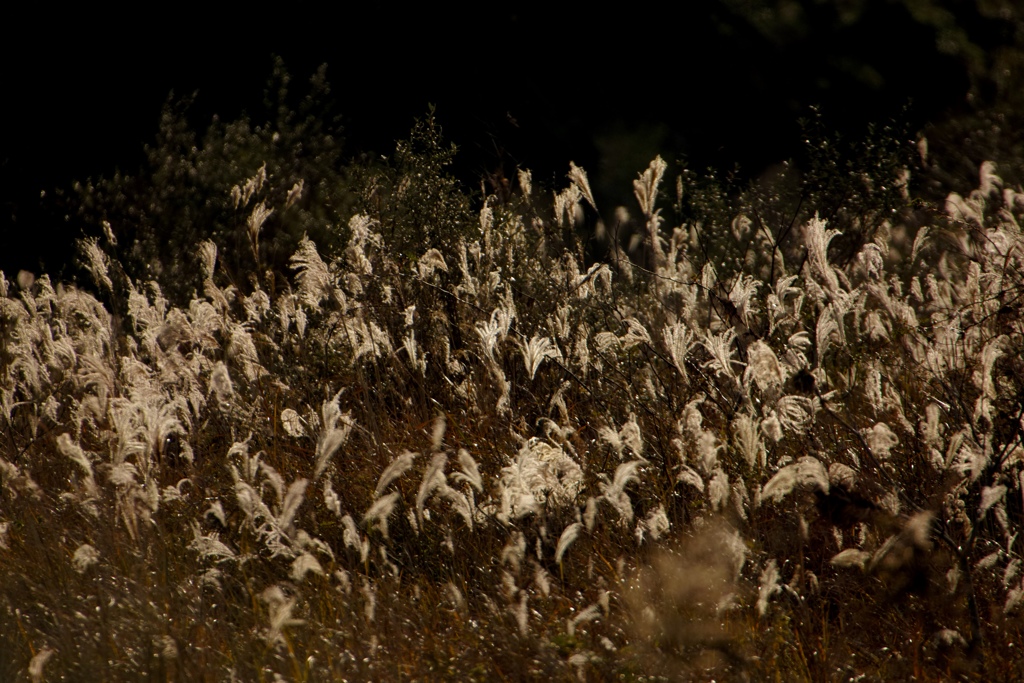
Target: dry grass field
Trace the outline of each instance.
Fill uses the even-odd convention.
[[[863,172],[834,167],[835,185],[793,177],[729,196],[659,157],[636,171],[633,206],[599,207],[584,169],[572,164],[559,187],[541,187],[524,168],[502,189],[467,190],[447,170],[453,153],[428,115],[388,160],[338,169],[329,136],[301,115],[265,128],[223,123],[194,144],[169,112],[151,154],[152,179],[122,178],[78,188],[80,205],[96,231],[80,242],[80,276],[60,281],[27,272],[0,275],[0,679],[8,681],[782,680],[786,681],[1015,680],[1024,672],[1024,316],[1024,193],[988,162],[975,169],[969,193],[921,191],[932,162],[919,150],[881,155]]]

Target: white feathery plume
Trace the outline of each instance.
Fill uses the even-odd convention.
[[[760,497],[762,501],[767,500],[780,501],[798,487],[817,489],[827,494],[830,488],[828,473],[820,461],[812,456],[803,456],[796,462],[782,468],[766,483],[762,489]]]
[[[982,395],[990,399],[995,399],[997,395],[992,373],[996,361],[1005,354],[1004,349],[1008,340],[1007,335],[1000,335],[986,343],[981,354],[981,367],[973,375],[974,384],[981,390]]]
[[[1004,571],[1002,579],[1004,588],[1008,588],[1010,583],[1014,581],[1019,575],[1024,562],[1019,558],[1014,558],[1009,561],[1004,569]],[[997,507],[997,511],[1001,509]]]
[[[816,214],[804,227],[804,240],[807,251],[808,262],[812,271],[823,281],[826,291],[834,297],[840,291],[838,278],[834,269],[828,262],[828,248],[831,241],[842,232],[832,229],[826,230],[827,223]]]
[[[730,499],[736,512],[741,519],[747,520],[747,511],[750,505],[750,498],[743,477],[738,477],[731,483],[731,495]]]
[[[359,550],[361,546],[359,534],[355,522],[351,516],[347,514],[341,518],[341,522],[343,530],[343,542],[347,548],[351,548]],[[375,510],[372,506],[368,515]],[[398,494],[394,493],[396,499]]]
[[[855,548],[848,548],[833,556],[830,562],[833,566],[842,567],[856,567],[862,569],[870,558],[872,554]]]
[[[704,332],[703,344],[711,356],[710,360],[705,363],[703,367],[711,367],[717,372],[725,375],[735,380],[736,376],[731,364],[740,362],[733,360],[733,342],[736,336],[735,328],[730,328],[718,335],[709,332]]]
[[[530,170],[526,169],[518,169],[518,179],[520,188],[524,197],[529,198],[532,192],[532,174]]]
[[[613,275],[612,271],[607,264],[601,263],[596,263],[590,267],[586,273],[578,277],[574,282],[572,286],[578,297],[582,299],[586,298],[591,294],[596,294],[597,290],[596,283],[603,282],[605,294],[611,292],[611,283]]]
[[[304,189],[304,179],[299,179],[292,187],[287,194],[285,204],[285,210],[289,209],[297,203],[301,197]]]
[[[288,489],[281,504],[281,510],[276,519],[278,526],[283,530],[288,530],[291,526],[297,513],[304,499],[305,491],[310,481],[300,478],[291,484]]]
[[[804,396],[789,395],[781,397],[776,405],[778,420],[783,428],[801,433],[806,430],[813,415],[813,406],[810,399]]]
[[[247,205],[254,194],[259,194],[262,190],[263,185],[267,178],[266,171],[266,164],[265,161],[258,171],[241,186],[237,185],[233,186],[230,193],[235,209]]]
[[[202,559],[211,559],[217,563],[236,559],[236,554],[232,549],[219,539],[219,535],[215,532],[208,535],[202,534],[199,525],[193,522],[193,541],[189,544],[188,548],[197,552]],[[76,560],[79,555],[76,551]]]
[[[619,431],[619,438],[623,446],[629,448],[637,458],[642,458],[644,448],[642,435],[635,414],[631,413],[629,419]]]
[[[979,171],[979,188],[975,191],[981,198],[986,198],[994,192],[998,192],[999,186],[1002,186],[1002,179],[997,175],[994,162],[987,160],[981,164]]]
[[[952,467],[963,474],[974,471],[982,467],[985,462],[984,452],[969,436],[969,430],[965,427],[952,435],[949,439],[945,457],[944,468]]]
[[[242,303],[248,323],[258,323],[262,321],[264,317],[271,309],[271,302],[268,294],[261,289],[257,285],[255,290],[248,296],[242,297]]]
[[[603,426],[598,429],[598,438],[612,446],[621,460],[623,456],[623,445],[618,432],[607,426]]]
[[[113,284],[108,273],[109,262],[106,254],[99,246],[96,238],[89,238],[81,241],[80,246],[86,259],[88,269],[93,278],[98,285],[102,285],[108,290],[113,290]]]
[[[277,501],[280,505],[285,497],[284,479],[272,466],[264,462],[259,462],[259,468],[266,480],[274,490]]]
[[[816,353],[819,367],[823,363],[833,337],[839,337],[840,333],[840,325],[833,314],[834,310],[830,304],[821,314],[818,319],[816,326]]]
[[[842,463],[834,462],[828,467],[828,473],[830,485],[837,485],[850,490],[854,487],[858,480],[857,472],[852,468]]]
[[[751,378],[762,392],[766,392],[780,389],[785,380],[785,374],[777,357],[771,347],[761,339],[751,342],[747,349],[747,360],[748,364],[744,374],[744,381],[748,382]]]
[[[383,536],[388,538],[388,518],[394,510],[396,504],[400,497],[399,492],[393,492],[376,500],[367,511],[364,515],[363,522],[368,525],[376,523],[379,527]],[[348,529],[346,529],[346,544],[348,540]]]
[[[619,346],[619,337],[610,331],[602,331],[594,334],[594,341],[598,351],[601,353],[605,353],[613,349],[617,349]]]
[[[931,550],[933,545],[932,536],[932,529],[935,516],[934,512],[925,510],[916,514],[907,521],[901,531],[888,538],[873,555],[868,565],[868,570],[873,571],[880,567],[894,569],[899,569],[903,567],[908,555],[908,550]]]
[[[871,363],[864,376],[864,391],[873,410],[877,412],[883,409],[884,403],[882,393],[882,376],[876,363]]]
[[[515,462],[511,465],[502,469],[499,482],[501,497],[501,510],[498,516],[504,522],[538,512],[546,504],[551,507],[563,507],[573,502],[583,485],[583,472],[579,465],[560,448],[535,438],[526,442],[520,450]]]
[[[595,604],[587,607],[571,619],[567,620],[567,632],[570,637],[574,635],[577,626],[584,623],[595,620],[601,617],[601,611],[599,605]]]
[[[248,452],[249,442],[252,436],[251,432],[248,437],[242,441],[234,442],[227,452],[227,459],[237,455],[241,462],[242,471],[238,472],[237,468],[233,464],[231,467],[233,475],[235,479],[243,480],[250,483],[254,482],[260,470],[260,459],[262,452],[256,454],[250,457]]]
[[[963,223],[973,222],[978,226],[984,226],[984,217],[981,198],[972,198],[965,199],[957,193],[953,192],[948,195],[945,205],[945,211],[950,218]]]
[[[593,497],[589,497],[586,502],[585,509],[583,516],[583,520],[588,531],[593,531],[596,524],[598,509],[597,503],[599,498]]]
[[[295,280],[298,287],[298,298],[316,311],[322,300],[330,295],[334,282],[327,265],[320,257],[315,243],[304,234],[295,253],[290,257],[289,262],[291,268],[296,271]]]
[[[983,487],[981,494],[981,501],[979,505],[979,521],[985,517],[989,509],[1004,499],[1008,489],[1005,485],[1000,484],[992,487]]]
[[[700,429],[696,435],[696,440],[698,461],[702,470],[707,474],[711,472],[718,467],[718,455],[725,446],[718,438],[714,431],[704,429]]]
[[[296,411],[290,408],[286,408],[281,412],[280,417],[282,425],[288,435],[297,438],[305,435],[305,430],[301,418]]]
[[[695,343],[696,335],[692,332],[682,323],[675,323],[664,327],[663,334],[665,341],[665,345],[676,368],[684,380],[688,379],[685,367],[685,359]]]
[[[768,602],[772,595],[781,592],[782,588],[779,584],[779,573],[777,563],[775,559],[771,559],[761,574],[760,579],[759,595],[757,603],[758,614],[763,617],[767,613]]]
[[[496,323],[493,313],[491,319],[488,323],[476,323],[476,331],[480,337],[485,355],[490,359],[494,359],[494,353],[500,334],[500,326]]]
[[[467,247],[464,240],[460,240],[459,247],[459,267],[462,277],[462,282],[456,286],[456,294],[460,294],[467,295],[470,299],[475,299],[478,293],[478,288],[479,284],[477,278],[473,276],[469,262]],[[484,209],[490,210],[486,205],[481,211],[481,222],[483,228],[484,222]]]
[[[732,423],[733,435],[737,448],[744,457],[749,468],[764,467],[766,456],[765,447],[759,435],[759,424],[757,420],[745,414],[740,414]]]
[[[501,571],[501,586],[507,600],[513,600],[520,591],[520,588],[517,586],[515,577],[510,573],[506,571]]]
[[[318,440],[316,452],[316,461],[314,473],[314,480],[320,476],[337,450],[346,443],[355,423],[348,412],[342,413],[338,402],[341,394],[341,390],[331,399],[323,402],[321,410],[323,421],[323,429]],[[337,427],[340,420],[341,428]]]
[[[291,566],[289,576],[297,583],[302,582],[307,574],[311,572],[323,577],[324,572],[322,567],[318,560],[311,554],[307,552],[304,552],[293,561]]]
[[[1020,585],[1008,591],[1006,600],[1003,607],[1004,614],[1009,615],[1016,611],[1016,610],[1024,601],[1024,581],[1022,581]]]
[[[647,169],[639,175],[639,178],[633,181],[634,193],[643,213],[647,218],[653,215],[659,186],[667,166],[666,162],[659,155],[652,161]]]
[[[862,433],[873,455],[880,460],[887,460],[890,456],[891,449],[899,444],[899,440],[886,423],[880,422],[875,424],[872,428],[863,430]]]
[[[754,296],[762,283],[754,277],[741,273],[735,280],[731,289],[728,295],[730,301],[736,308],[744,325],[750,325],[750,316],[755,307],[753,304],[756,300]]]
[[[486,356],[493,359],[496,345],[499,340],[503,340],[507,335],[511,324],[516,315],[513,307],[498,307],[493,310],[488,323],[477,323],[476,328],[482,342]]]
[[[929,238],[931,230],[931,226],[926,225],[919,228],[915,237],[912,248],[910,260],[911,265],[916,264],[917,259]]]
[[[89,544],[82,544],[76,550],[72,559],[72,565],[76,572],[83,573],[91,566],[98,563],[100,554],[94,547]]]
[[[550,595],[551,589],[549,577],[547,572],[540,564],[536,564],[533,579],[536,586],[541,590],[542,594],[546,597]]]
[[[301,625],[304,621],[293,618],[292,614],[297,600],[293,597],[287,597],[284,592],[279,586],[275,585],[267,589],[260,595],[261,599],[268,607],[269,624],[265,639],[273,647],[285,647],[287,643],[283,635],[283,629],[288,626]]]
[[[598,431],[599,437],[614,448],[620,460],[624,457],[624,449],[629,448],[638,458],[643,456],[643,441],[639,426],[636,421],[635,414],[631,414],[629,419],[617,433],[613,428],[602,426]]]
[[[570,162],[570,170],[568,175],[573,184],[577,187],[582,195],[595,210],[597,209],[596,204],[589,183],[586,172],[581,168],[576,166],[574,162]]]
[[[571,226],[575,220],[575,210],[581,196],[581,191],[577,185],[572,184],[560,193],[556,193],[554,200],[554,210],[556,221],[559,227],[565,227],[567,219]]]
[[[264,223],[274,211],[273,209],[268,209],[264,201],[260,201],[254,208],[247,220],[247,231],[250,242],[251,249],[256,260],[259,261],[259,234]]]
[[[706,296],[714,290],[718,280],[717,272],[713,264],[709,259],[702,268],[700,277],[701,287]]]
[[[697,472],[688,466],[682,465],[679,473],[677,476],[678,481],[690,485],[703,494],[705,490],[705,485],[703,480]]]
[[[408,305],[403,311],[404,324],[406,328],[412,327],[414,323],[416,310],[416,304]]]
[[[812,346],[812,342],[808,331],[801,331],[791,335],[787,340],[788,353],[794,353],[800,362],[793,365],[793,369],[797,370],[807,366],[806,353]]]
[[[529,628],[528,619],[529,613],[527,607],[528,599],[528,595],[526,591],[521,591],[519,603],[514,603],[510,608],[515,618],[521,636],[526,636]]]
[[[353,360],[357,360],[363,356],[368,354],[375,358],[380,358],[391,353],[393,346],[387,331],[381,328],[372,320],[368,323],[362,314],[349,318],[342,319],[345,334],[350,341],[353,351]]]
[[[46,664],[49,660],[57,651],[48,647],[44,647],[37,651],[29,662],[28,672],[32,683],[42,683],[44,679],[43,676],[43,670]]]
[[[518,572],[522,562],[525,558],[526,548],[526,542],[525,537],[521,531],[516,531],[507,544],[502,548],[501,559],[502,564],[507,565],[514,571]]]
[[[251,382],[258,377],[266,374],[266,370],[261,366],[255,344],[249,331],[242,324],[228,322],[229,336],[227,353],[230,358],[238,362],[247,380]]]
[[[469,529],[473,530],[473,511],[475,503],[472,496],[472,491],[467,495],[449,486],[446,483],[438,487],[438,496],[449,501],[453,510],[461,516]]]
[[[134,463],[125,461],[111,467],[107,474],[109,482],[116,486],[127,487],[133,487],[137,485],[136,476],[140,473]]]
[[[890,336],[889,329],[877,311],[872,310],[865,316],[864,327],[869,339],[873,341],[890,341]]]
[[[76,443],[72,441],[69,434],[65,433],[59,436],[57,440],[58,450],[64,455],[74,462],[82,469],[88,480],[92,480],[94,475],[91,461],[80,446]]]
[[[484,237],[484,243],[489,246],[491,242],[492,230],[494,223],[494,217],[493,210],[488,202],[485,201],[480,211],[479,218],[481,233]]]
[[[670,523],[663,505],[659,504],[655,509],[651,511],[643,522],[643,526],[650,535],[653,540],[657,541],[670,530]]]
[[[540,365],[544,360],[549,358],[557,360],[561,360],[562,356],[560,351],[550,338],[535,336],[528,342],[522,343],[522,353],[525,365],[531,380],[534,379],[536,372]]]
[[[711,474],[707,487],[708,489],[707,494],[712,507],[716,511],[720,511],[727,501],[731,492],[728,475],[725,471],[720,468],[716,468]]]
[[[430,463],[426,469],[418,491],[416,502],[416,508],[417,518],[422,525],[423,517],[423,511],[425,503],[430,494],[440,488],[447,488],[447,482],[444,473],[444,469],[447,464],[447,455],[443,453],[437,453],[433,457]]]
[[[573,522],[565,528],[561,534],[557,543],[555,554],[555,562],[561,566],[563,559],[565,553],[568,549],[575,541],[584,527],[580,522]]]
[[[382,239],[381,235],[371,230],[376,221],[365,214],[355,214],[350,218],[348,226],[350,233],[350,245],[357,246],[361,249],[368,244],[378,246],[382,243]]]
[[[431,445],[433,450],[439,450],[442,444],[447,425],[446,419],[444,415],[440,415],[435,419],[433,428],[431,434]]]
[[[457,611],[461,611],[465,608],[466,604],[465,598],[461,589],[453,582],[449,582],[446,586],[447,591],[452,604]]]
[[[461,468],[461,472],[453,473],[452,478],[457,481],[467,483],[472,487],[482,494],[483,490],[483,481],[477,464],[468,451],[464,449],[459,449],[457,455]]]
[[[381,475],[374,493],[374,499],[379,498],[385,489],[393,482],[405,474],[412,466],[415,459],[419,454],[407,451],[406,450],[387,466]]]
[[[604,499],[610,503],[619,513],[622,521],[627,524],[632,521],[634,514],[631,500],[624,490],[629,483],[638,479],[637,469],[647,461],[641,460],[635,460],[620,464],[617,468],[611,484],[599,483]]]
[[[841,291],[828,305],[829,312],[835,320],[837,328],[837,339],[841,346],[845,347],[847,343],[846,327],[844,321],[847,313],[854,309],[858,298]],[[911,317],[916,320],[916,315],[911,308]],[[900,314],[898,310],[894,316],[898,318]]]
[[[440,251],[435,248],[431,248],[421,256],[417,263],[417,267],[420,278],[425,279],[429,278],[435,272],[438,270],[449,272],[448,267]]]
[[[641,323],[633,317],[629,317],[624,321],[628,327],[628,332],[619,339],[622,350],[628,350],[642,343],[652,345],[652,341],[649,333]]]
[[[338,517],[341,518],[341,502],[333,488],[329,479],[325,479],[323,487],[323,495],[325,503],[328,509]]]

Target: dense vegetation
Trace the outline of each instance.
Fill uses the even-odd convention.
[[[473,192],[451,177],[452,149],[429,114],[387,160],[343,160],[317,94],[326,84],[318,76],[309,100],[292,112],[281,89],[277,118],[263,125],[217,123],[198,141],[173,107],[167,110],[145,172],[78,186],[76,205],[91,233],[80,242],[81,278],[63,283],[25,272],[0,277],[0,677],[5,680],[745,680],[1009,680],[1023,671],[1024,320],[1021,316],[1024,190],[1002,180],[992,162],[976,165],[969,190],[939,191],[950,171],[904,130],[881,128],[849,148],[813,131],[811,163],[739,189],[656,159],[637,171],[634,207],[599,207],[584,170],[571,163],[561,187],[539,188],[526,168]]]

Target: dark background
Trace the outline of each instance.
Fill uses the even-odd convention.
[[[740,177],[752,179],[772,164],[794,156],[802,143],[798,120],[817,104],[828,126],[847,136],[862,135],[868,125],[898,118],[914,129],[1008,101],[1014,77],[1005,54],[1022,46],[1021,13],[1017,2],[721,0],[686,4],[667,12],[629,3],[622,14],[596,16],[579,4],[535,10],[479,5],[471,16],[425,8],[370,7],[325,9],[311,3],[291,3],[266,16],[240,5],[235,15],[210,16],[210,6],[168,6],[165,15],[101,16],[83,8],[69,13],[42,8],[34,18],[8,22],[1,48],[5,88],[0,155],[0,267],[10,277],[20,269],[55,268],[45,257],[55,245],[76,238],[76,228],[51,201],[55,191],[78,179],[138,170],[169,94],[199,93],[189,116],[200,131],[215,113],[228,121],[247,111],[258,123],[273,54],[283,58],[298,91],[320,64],[326,63],[347,152],[388,153],[432,103],[446,136],[460,147],[456,172],[469,183],[481,173],[527,166],[539,181],[562,184],[570,159],[588,169],[597,195],[629,194],[629,183],[656,153],[699,169],[739,170]]]

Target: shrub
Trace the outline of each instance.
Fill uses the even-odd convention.
[[[156,142],[146,148],[146,165],[135,174],[121,174],[76,184],[74,205],[88,235],[105,239],[108,248],[134,280],[159,282],[165,294],[177,303],[185,304],[202,285],[194,257],[195,245],[208,239],[218,246],[222,271],[238,287],[248,286],[247,278],[257,273],[262,281],[265,271],[287,274],[287,261],[305,233],[327,246],[340,241],[335,232],[351,213],[357,197],[347,182],[340,126],[331,111],[325,67],[311,78],[309,91],[294,109],[290,101],[290,77],[278,59],[267,87],[267,121],[255,125],[247,114],[232,122],[214,121],[198,136],[188,121],[192,98],[169,100],[162,111]],[[267,206],[274,207],[272,214],[264,215]]]

